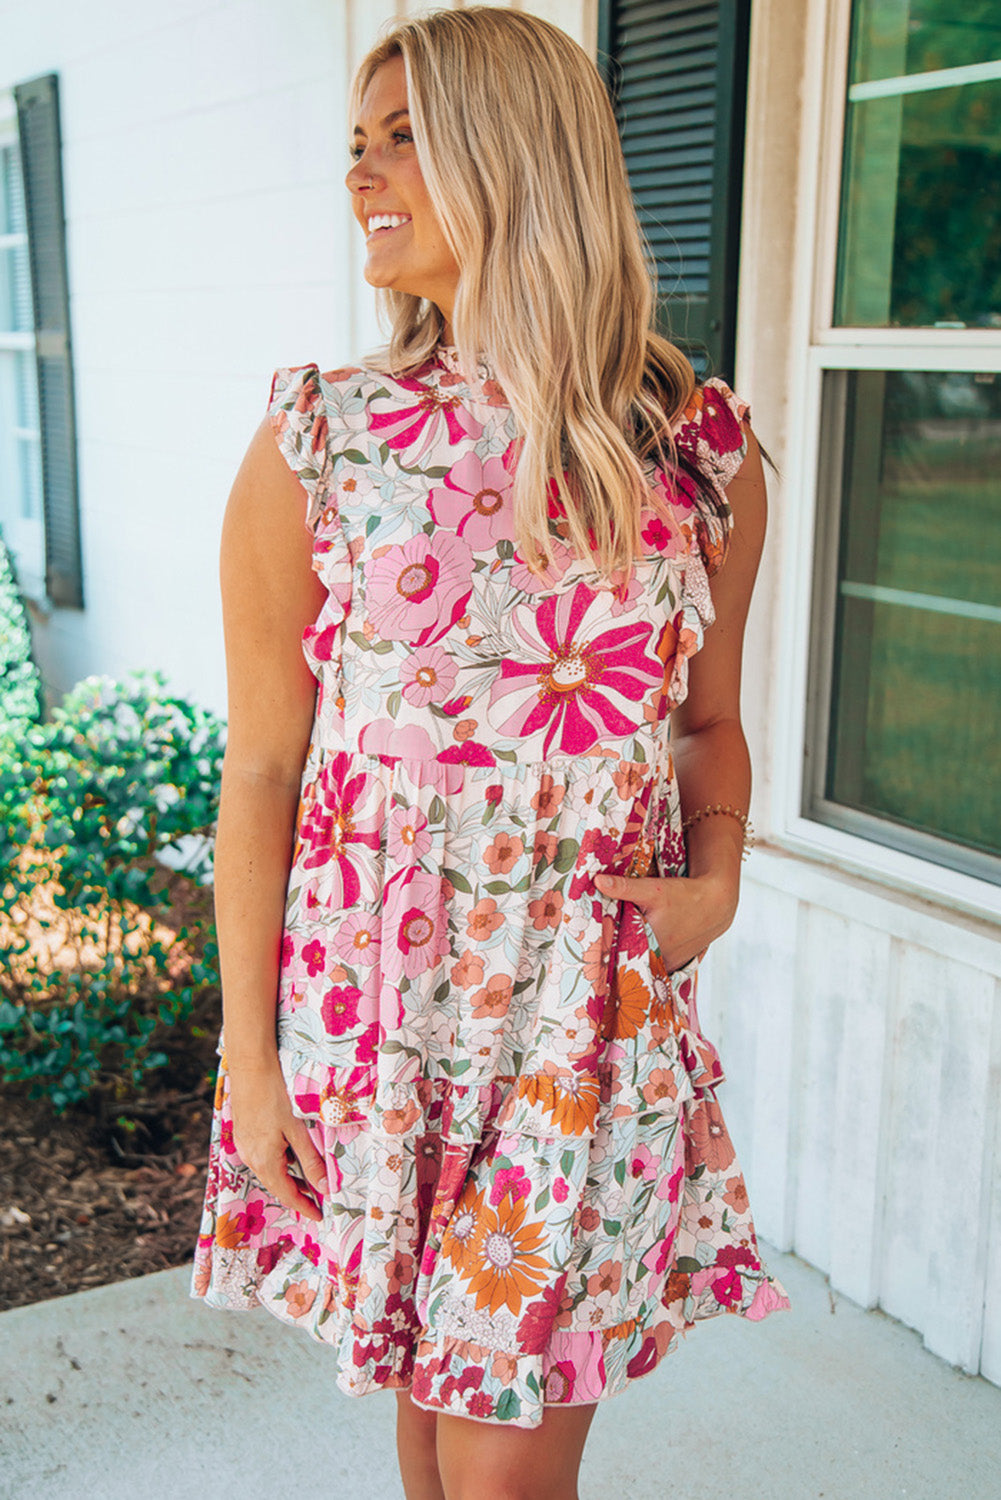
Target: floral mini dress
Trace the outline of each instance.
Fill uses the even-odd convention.
[[[454,348],[441,346],[425,366],[406,376],[306,367],[276,373],[269,412],[279,448],[307,492],[314,567],[328,593],[302,644],[318,685],[313,733],[304,768],[288,888],[277,1011],[278,1051],[295,1113],[307,1122],[330,1181],[321,1224],[305,1220],[273,1200],[235,1152],[223,1037],[193,1294],[221,1309],[264,1308],[332,1347],[339,1387],[350,1393],[406,1388],[420,1407],[528,1428],[539,1424],[546,1404],[590,1404],[650,1372],[694,1321],[726,1311],[759,1320],[788,1301],[761,1265],[741,1172],[715,1096],[723,1070],[696,1016],[697,959],[670,973],[639,907],[601,896],[596,873],[684,875],[685,849],[670,742],[670,713],[686,696],[688,664],[714,617],[708,579],[724,558],[731,523],[723,491],[744,458],[743,404],[715,379],[697,391],[675,434],[678,448],[720,496],[712,514],[682,467],[673,478],[649,465],[655,503],[642,514],[643,551],[630,576],[606,581],[568,549],[566,518],[553,498],[546,575],[532,573],[516,545],[511,488],[518,429],[488,366],[466,378]]]

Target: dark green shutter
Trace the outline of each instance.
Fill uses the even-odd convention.
[[[601,0],[599,15],[599,60],[613,99],[625,158],[640,221],[656,263],[659,293],[659,323],[664,332],[688,352],[701,375],[713,371],[732,380],[733,374],[749,15],[749,0],[718,0],[709,4],[688,0]]]
[[[75,424],[57,78],[49,75],[15,87],[36,337],[46,559],[46,590],[52,602],[62,606],[83,607],[78,503]]]

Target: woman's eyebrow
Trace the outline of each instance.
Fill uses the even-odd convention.
[[[409,108],[404,108],[392,112],[388,115],[380,122],[383,127],[388,126],[401,117],[409,115]],[[353,132],[356,137],[360,135],[365,135],[366,133],[360,126],[356,125]]]

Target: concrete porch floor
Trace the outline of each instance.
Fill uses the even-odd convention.
[[[184,1268],[0,1314],[0,1495],[6,1500],[199,1500],[206,1495],[308,1495],[319,1500],[402,1500],[393,1447],[394,1400],[388,1393],[349,1399],[332,1386],[328,1351],[263,1312],[243,1315],[217,1312],[187,1298],[188,1271]],[[657,1371],[599,1409],[582,1467],[581,1500],[666,1500],[675,1495],[720,1496],[732,1500],[997,1500],[1001,1497],[1001,1389],[956,1371],[925,1351],[916,1335],[878,1312],[867,1312],[831,1293],[824,1277],[797,1259],[762,1247],[770,1268],[787,1286],[794,1308],[755,1326],[725,1315],[698,1326]]]

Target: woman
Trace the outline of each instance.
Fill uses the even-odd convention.
[[[712,1091],[723,1075],[694,1013],[698,958],[734,918],[751,777],[738,706],[742,632],[765,529],[761,461],[741,403],[718,381],[697,390],[685,357],[650,330],[652,295],[612,114],[594,65],[557,28],[517,11],[451,10],[400,25],[363,63],[355,84],[349,192],[366,244],[366,279],[382,293],[393,323],[389,348],[361,369],[281,371],[228,503],[221,554],[231,712],[215,865],[226,1035],[194,1292],[223,1307],[264,1306],[332,1345],[343,1390],[395,1389],[400,1463],[407,1500],[571,1496],[594,1403],[654,1368],[682,1327],[724,1309],[759,1318],[786,1301],[759,1261],[743,1182]]]

